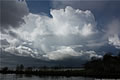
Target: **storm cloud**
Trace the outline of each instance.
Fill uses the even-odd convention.
[[[51,9],[50,13],[52,17],[47,16],[43,15],[33,14],[31,13],[23,18],[25,22],[26,23],[21,24],[19,28],[20,29],[11,29],[11,31],[17,34],[20,38],[9,38],[8,40],[11,45],[5,49],[5,51],[13,53],[20,56],[31,56],[35,58],[41,59],[52,60],[59,60],[67,58],[85,56],[83,55],[89,56],[85,58],[88,59],[90,59],[91,55],[94,56],[99,57],[94,51],[88,50],[82,50],[80,49],[79,51],[75,50],[75,48],[82,47],[84,47],[89,39],[93,39],[92,37],[98,33],[98,32],[96,29],[96,22],[94,16],[91,11],[88,10],[84,11],[77,9],[75,9],[69,6],[68,6],[64,9]]]
[[[111,45],[116,48],[119,48],[120,44],[119,33],[119,20],[115,21],[108,25],[108,29],[103,30],[99,31],[98,28],[96,19],[92,11],[90,10],[85,10],[90,8],[79,9],[81,8],[73,8],[73,6],[66,6],[69,3],[65,4],[65,6],[66,7],[60,7],[56,9],[50,9],[50,16],[42,14],[36,14],[29,12],[25,1],[21,2],[15,1],[9,3],[5,3],[8,1],[2,1],[2,4],[8,4],[10,9],[3,10],[6,8],[9,8],[4,5],[2,5],[2,22],[2,26],[1,26],[3,30],[1,31],[1,41],[6,43],[8,43],[3,45],[9,45],[4,48],[1,46],[6,53],[11,53],[15,55],[22,56],[27,56],[38,59],[48,60],[48,61],[52,60],[59,61],[59,60],[72,59],[78,58],[82,60],[90,60],[91,57],[100,57],[102,56],[97,54],[100,52],[96,52],[96,48],[100,50],[102,48],[107,49],[103,47],[105,46],[107,47]],[[7,31],[6,32],[6,35],[2,33],[2,31]],[[16,6],[18,7],[16,9],[15,5]],[[7,13],[5,14],[3,14],[3,13]],[[5,17],[8,16],[7,18]]]
[[[12,28],[18,28],[23,22],[24,24],[24,20],[23,17],[29,13],[29,11],[27,5],[25,1],[12,0],[8,1],[10,0],[2,0],[1,2],[0,0],[1,3],[0,8],[1,6],[0,10],[1,8],[0,12],[1,10],[0,14],[1,13],[0,17],[1,19],[0,20],[1,24],[0,22],[1,27],[0,25],[1,29],[0,27],[2,33],[3,32],[5,31],[6,28],[6,30]]]

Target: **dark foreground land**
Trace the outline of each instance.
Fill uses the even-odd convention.
[[[52,67],[52,68],[44,66],[44,67],[38,69],[30,67],[25,68],[23,65],[18,65],[15,70],[9,70],[8,67],[5,67],[0,70],[0,73],[5,74],[24,74],[29,75],[44,76],[68,76],[66,77],[75,76],[91,77],[98,78],[120,78],[120,55],[116,56],[109,55],[111,54],[109,53],[110,54],[106,54],[103,56],[104,57],[99,59],[94,57],[90,60],[92,61],[88,61],[86,64],[85,63],[83,68],[74,68],[70,67],[72,68],[68,67],[70,68],[66,67]]]

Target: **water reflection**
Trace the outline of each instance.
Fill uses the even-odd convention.
[[[44,76],[39,77],[41,76],[26,75],[20,74],[19,75],[17,74],[18,75],[14,74],[0,74],[0,80],[120,80],[120,79],[96,79],[92,78],[78,77],[65,77],[61,76],[59,77],[55,76],[57,77],[53,76],[55,77],[48,76],[44,77],[46,76],[42,77]]]

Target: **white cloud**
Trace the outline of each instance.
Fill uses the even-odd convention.
[[[66,58],[68,58],[74,56],[78,56],[80,55],[71,48],[69,47],[60,47],[62,48],[55,51],[50,52],[47,54],[42,56],[52,60],[58,60],[61,59],[59,60]]]
[[[30,48],[25,46],[19,45],[21,46],[15,47],[17,46],[11,46],[4,49],[6,50],[4,51],[9,52],[16,55],[23,56],[29,56],[39,58],[39,56],[37,50],[32,51],[34,50]]]
[[[21,29],[19,29],[20,34],[24,34],[22,35],[25,39],[27,37],[29,39],[28,37],[31,37],[33,39],[34,37],[34,39],[39,36],[46,36],[50,35],[63,36],[67,36],[73,34],[73,35],[77,35],[88,36],[94,33],[95,33],[95,29],[94,29],[96,26],[96,24],[93,14],[89,11],[88,10],[84,11],[78,9],[76,10],[69,6],[68,6],[64,9],[57,10],[55,9],[51,10],[50,12],[52,16],[52,18],[47,16],[32,14],[31,12],[29,15],[25,17],[24,18],[26,22],[26,24],[23,24]]]
[[[85,36],[83,35],[87,36],[91,34],[92,32],[93,34],[93,30],[96,25],[95,20],[93,15],[90,11],[86,10],[87,11],[82,11],[78,9],[76,10],[69,6],[68,5],[65,9],[55,10],[51,10],[51,14],[53,17],[53,21],[54,27],[53,29],[55,34],[59,35],[63,35],[76,34],[82,35]]]
[[[119,36],[120,32],[119,29],[120,31],[120,20],[119,19],[115,19],[113,20],[109,23],[107,27],[108,27],[108,30],[105,32],[107,32],[106,36],[108,37],[108,43],[114,46],[119,49],[120,49],[120,36],[119,38],[120,34]]]
[[[76,52],[75,50],[70,47],[66,46],[61,46],[63,47],[59,47],[61,48],[55,51],[50,52],[47,54],[42,56],[51,60],[62,60],[66,58],[80,57],[80,59],[89,60],[92,58],[90,57],[100,57],[102,56],[98,56],[94,51],[83,51],[81,50],[80,52]]]
[[[120,49],[120,40],[117,34],[114,34],[114,36],[111,36],[107,39],[109,40],[109,44],[111,44],[115,46],[116,48]]]
[[[92,29],[92,25],[90,24],[86,25],[85,25],[81,32],[82,35],[85,36],[95,33],[91,31]]]
[[[88,10],[84,11],[77,9],[75,9],[69,6],[68,5],[65,9],[61,9],[57,10],[58,9],[53,9],[50,11],[51,17],[45,15],[41,15],[29,13],[29,15],[24,17],[24,19],[25,23],[21,25],[22,26],[18,29],[10,29],[19,36],[19,38],[7,40],[12,44],[10,47],[6,48],[6,51],[11,51],[11,53],[15,53],[15,51],[21,55],[26,56],[31,56],[35,58],[41,58],[41,57],[54,60],[62,59],[74,56],[83,56],[85,52],[86,57],[89,56],[89,57],[95,52],[79,50],[80,52],[75,51],[74,49],[77,47],[83,47],[82,43],[83,44],[85,44],[85,41],[87,41],[87,37],[89,37],[96,33],[96,23],[94,17],[94,15]],[[61,46],[68,46],[66,47],[62,47],[61,49]],[[15,41],[12,41],[13,40]]]

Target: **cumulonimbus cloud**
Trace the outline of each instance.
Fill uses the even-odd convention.
[[[93,51],[89,51],[79,50],[80,52],[73,50],[78,47],[85,47],[82,45],[85,45],[88,39],[92,37],[89,37],[97,33],[96,26],[96,22],[94,16],[91,11],[88,10],[84,11],[77,9],[75,9],[69,6],[68,6],[64,9],[51,9],[50,13],[52,17],[49,17],[45,15],[41,15],[29,13],[29,15],[28,15],[23,18],[25,22],[24,24],[21,24],[19,29],[11,29],[11,31],[15,33],[20,37],[15,39],[16,45],[12,40],[12,38],[9,38],[8,42],[12,44],[9,45],[11,46],[5,49],[5,50],[12,53],[16,53],[25,56],[23,55],[31,56],[37,58],[56,60],[62,59],[75,56],[88,56],[87,60],[92,55],[96,56],[95,52]],[[67,46],[63,48],[62,46]]]

